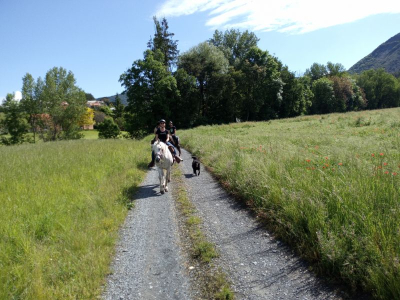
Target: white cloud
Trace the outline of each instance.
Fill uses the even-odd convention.
[[[20,101],[22,98],[22,93],[19,91],[15,91],[14,94],[14,99],[18,101]]]
[[[22,93],[19,91],[15,91],[13,95],[14,96],[14,100],[20,101],[22,98]],[[3,104],[6,99],[6,97],[0,97],[0,105]]]
[[[363,0],[340,0],[332,1],[310,0],[282,0],[278,1],[274,0],[166,0],[155,14],[160,17],[175,17],[192,14],[205,11],[209,11],[209,18],[205,25],[214,28],[244,28],[259,31],[275,31],[293,33],[303,33],[313,31],[319,29],[356,21],[372,15],[383,13],[400,13],[400,1],[396,0],[367,1]]]

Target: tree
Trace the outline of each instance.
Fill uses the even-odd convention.
[[[121,118],[123,117],[123,115],[125,107],[122,102],[117,92],[115,99],[114,105],[114,109],[113,114],[114,119]]]
[[[36,134],[38,126],[40,112],[41,106],[41,95],[43,88],[43,82],[39,76],[36,84],[31,74],[27,73],[23,78],[22,97],[21,102],[21,106],[24,111],[28,114],[29,118],[29,122],[31,129],[33,133],[33,142],[36,143]]]
[[[324,114],[334,112],[336,107],[336,102],[334,90],[333,86],[333,82],[327,78],[321,78],[313,82],[312,86],[312,90],[314,95],[313,101],[311,109],[312,113],[317,114]]]
[[[99,134],[99,138],[109,139],[110,138],[114,138],[114,139],[118,138],[119,134],[120,134],[120,130],[117,124],[115,124],[112,118],[106,118],[102,123],[98,125]]]
[[[94,96],[90,93],[85,93],[85,96],[87,101],[94,100],[95,100]]]
[[[345,68],[342,64],[338,63],[336,63],[328,62],[326,68],[329,75],[329,76],[333,76],[340,77],[345,73],[346,73],[346,69]]]
[[[185,69],[186,73],[196,78],[197,84],[199,91],[199,96],[198,100],[201,102],[196,106],[200,109],[198,115],[206,119],[208,115],[210,107],[209,97],[210,95],[207,90],[209,83],[213,81],[213,76],[219,74],[226,74],[228,71],[229,62],[225,57],[223,52],[213,45],[206,42],[203,42],[181,55],[178,62],[178,68]]]
[[[309,85],[304,81],[300,79],[295,77],[295,74],[289,71],[287,65],[281,69],[280,74],[281,78],[283,82],[282,103],[279,112],[279,117],[282,118],[294,117],[300,115],[306,114],[312,102],[312,94]]]
[[[125,92],[128,98],[128,105],[126,109],[130,116],[127,122],[127,130],[134,136],[138,136],[152,132],[154,128],[156,120],[163,118],[167,119],[171,117],[171,108],[179,96],[176,79],[172,75],[167,69],[164,64],[163,54],[158,50],[155,52],[147,50],[144,55],[144,59],[135,61],[130,69],[121,75],[120,80],[121,84],[125,87]]]
[[[46,73],[45,82],[43,89],[42,96],[43,112],[50,115],[50,127],[47,136],[42,135],[45,140],[70,139],[80,138],[82,136],[79,132],[79,120],[86,110],[86,100],[85,93],[75,85],[75,79],[73,73],[61,67],[60,68],[54,67]]]
[[[79,126],[84,129],[85,125],[89,126],[95,124],[94,117],[94,110],[90,108],[87,107],[85,112],[81,117],[79,121]]]
[[[399,81],[392,75],[388,73],[382,68],[381,69],[364,71],[358,76],[356,78],[357,85],[362,88],[365,93],[366,98],[368,102],[367,107],[369,109],[378,109],[383,108],[396,107],[400,106],[400,88]]]
[[[95,126],[98,125],[104,121],[106,117],[107,117],[105,113],[100,111],[95,110],[94,113],[94,118]]]
[[[255,34],[246,30],[243,33],[236,29],[225,30],[225,34],[217,30],[214,33],[213,38],[210,39],[209,42],[220,49],[225,55],[228,60],[230,65],[234,65],[239,63],[247,54],[251,48],[256,47],[259,40]]]
[[[157,20],[156,16],[153,17],[155,28],[155,32],[154,37],[149,40],[148,44],[148,48],[155,53],[158,49],[163,55],[163,63],[170,71],[176,63],[179,52],[177,46],[178,41],[173,40],[174,33],[168,32],[169,27],[166,18],[162,19],[161,23]]]
[[[11,94],[6,95],[6,100],[3,104],[3,110],[5,115],[1,125],[5,130],[4,134],[9,133],[10,137],[1,136],[1,144],[10,145],[20,144],[27,140],[26,139],[26,134],[29,128],[29,126],[26,115],[23,111],[21,105],[18,101],[14,100],[14,96]]]
[[[257,47],[252,47],[244,58],[239,67],[240,71],[243,73],[242,80],[238,85],[243,89],[244,98],[242,112],[242,118],[245,120],[266,120],[276,118],[278,117],[279,108],[282,100],[283,84],[281,77],[280,79],[279,65],[276,59],[270,55],[267,51],[263,51]]]
[[[311,69],[307,69],[304,75],[308,76],[314,81],[324,77],[329,74],[326,66],[322,64],[315,63],[314,62],[310,68]]]

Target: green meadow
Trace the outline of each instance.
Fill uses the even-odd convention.
[[[127,140],[76,140],[22,145],[18,146],[0,147],[0,299],[94,299],[100,295],[102,285],[108,272],[118,234],[118,228],[122,224],[131,205],[132,194],[144,177],[150,156],[148,142]]]
[[[366,291],[378,299],[400,299],[400,108],[394,109],[308,116],[266,122],[236,123],[227,125],[205,126],[177,132],[183,145],[202,160],[230,192],[250,205],[275,234],[288,243],[305,258],[313,263],[313,269],[323,276],[346,283],[354,292]]]

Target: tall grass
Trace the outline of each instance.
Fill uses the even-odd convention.
[[[179,132],[183,145],[200,157],[204,164],[208,165],[232,193],[236,194],[253,206],[274,231],[305,257],[313,262],[317,271],[333,278],[339,278],[350,285],[354,290],[362,289],[371,293],[378,299],[400,299],[400,150],[400,108],[395,109],[311,116],[269,122],[243,123],[218,126],[206,126]]]
[[[118,228],[125,218],[130,201],[131,195],[144,176],[146,163],[149,158],[148,144],[144,142],[121,140],[80,140],[5,147],[0,148],[0,299],[95,299],[101,291],[101,285],[107,273],[117,235]]]

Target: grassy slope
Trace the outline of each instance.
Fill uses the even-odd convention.
[[[61,142],[30,144],[18,146],[0,147],[0,208],[0,299],[94,299],[100,292],[100,287],[107,273],[117,234],[118,228],[125,218],[131,195],[144,176],[149,158],[148,143],[128,140],[79,140]]]
[[[315,268],[322,273],[342,279],[355,289],[360,287],[373,293],[376,298],[387,299],[400,298],[400,217],[400,150],[400,108],[396,109],[301,117],[290,119],[256,123],[242,123],[218,126],[207,126],[179,132],[183,145],[202,159],[231,191],[250,203],[269,224],[279,236],[288,242],[308,259],[316,263]]]

